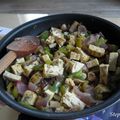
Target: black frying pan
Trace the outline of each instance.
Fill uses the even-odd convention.
[[[14,40],[14,38],[26,35],[37,35],[43,31],[50,28],[52,26],[59,26],[63,23],[71,24],[74,20],[81,22],[88,28],[88,30],[92,31],[93,33],[102,32],[109,41],[110,43],[114,43],[115,44],[120,45],[120,28],[114,24],[106,20],[96,17],[88,15],[76,14],[61,14],[57,15],[53,15],[30,21],[16,28],[6,35],[2,40],[0,44],[0,57],[4,56],[6,53],[6,47],[10,42]],[[119,90],[114,94],[107,100],[104,102],[100,104],[85,110],[77,112],[62,112],[60,113],[48,112],[33,110],[26,108],[17,103],[16,101],[12,99],[6,94],[5,89],[4,83],[1,75],[0,80],[0,99],[8,105],[14,109],[18,111],[35,117],[49,119],[70,119],[84,117],[94,113],[103,109],[111,105],[119,100],[120,96],[120,92]]]

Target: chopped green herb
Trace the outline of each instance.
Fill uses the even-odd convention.
[[[49,37],[49,31],[45,31],[43,32],[39,35],[39,37],[40,39],[45,40]]]

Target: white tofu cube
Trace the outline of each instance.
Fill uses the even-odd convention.
[[[63,47],[63,45],[66,41],[64,37],[64,34],[63,34],[61,29],[56,28],[52,27],[51,30],[51,32],[55,38],[56,43],[61,47],[62,45]]]
[[[55,93],[48,89],[44,92],[47,94],[47,98],[48,102],[53,98]]]
[[[69,43],[68,41],[69,44],[74,46],[75,45],[75,41],[76,37],[75,36],[70,34],[69,37]]]
[[[99,62],[97,58],[94,59],[89,61],[86,63],[86,64],[89,69],[93,67],[95,67],[99,65]]]
[[[47,77],[51,77],[61,75],[63,75],[64,68],[63,67],[59,68],[61,67],[55,65],[51,65],[45,64],[44,67],[44,75]]]
[[[30,105],[34,105],[35,101],[36,101],[37,97],[36,93],[33,92],[29,90],[26,90],[21,100],[21,101]]]
[[[65,83],[68,84],[68,85],[74,87],[72,86],[76,86],[75,85],[74,81],[70,78],[66,78]]]
[[[56,43],[52,43],[48,45],[50,46],[48,47],[52,48],[56,47],[57,44]]]
[[[87,62],[90,58],[90,56],[85,53],[81,48],[77,47],[76,48],[76,52],[80,54],[80,61],[83,62]]]
[[[77,72],[83,68],[84,64],[80,62],[74,61],[72,61],[71,64],[71,71],[72,73]]]
[[[101,64],[100,67],[100,82],[106,85],[107,85],[108,81],[108,72],[109,64]]]
[[[39,73],[41,72],[35,72],[37,73],[33,74],[29,81],[35,84],[38,84],[42,78],[41,74]]]
[[[59,102],[57,101],[52,101],[54,100],[50,101],[50,103],[49,107],[52,108],[59,108],[61,106]]]
[[[59,47],[63,46],[66,41],[64,38],[62,38],[56,37],[55,39],[56,43],[60,46]]]
[[[62,30],[54,27],[51,28],[51,34],[52,32],[53,36],[60,38],[64,38],[64,35],[62,34]]]
[[[70,55],[70,59],[76,60],[80,60],[80,54],[79,54],[75,52],[71,52]]]
[[[59,59],[54,59],[53,61],[53,65],[56,65],[60,67],[61,68],[63,68],[64,63],[63,60],[58,58]]]
[[[6,70],[3,74],[3,77],[6,79],[13,81],[21,81],[22,77],[18,75],[16,75],[7,71]]]
[[[48,44],[51,44],[55,42],[55,37],[53,36],[49,36],[46,41]]]
[[[19,64],[15,64],[11,66],[11,67],[13,71],[16,75],[21,75],[23,73],[23,69],[21,65]]]
[[[83,110],[85,106],[85,103],[83,102],[77,97],[76,96],[74,93],[71,93],[67,91],[64,95],[62,99],[62,102],[68,106],[69,108],[79,110]]]
[[[105,53],[105,49],[91,44],[89,46],[89,50],[90,54],[96,57],[102,57]]]
[[[42,55],[42,58],[45,63],[48,63],[46,62],[50,63],[51,61],[51,60],[48,54],[44,54],[46,55]]]
[[[109,56],[109,71],[115,71],[116,69],[118,56],[118,52],[111,52]]]
[[[22,58],[18,58],[16,59],[16,63],[21,64],[25,62],[25,60],[22,56]]]
[[[39,63],[38,61],[34,61],[33,63],[27,66],[24,66],[23,70],[24,68],[24,70],[23,74],[28,77],[32,71],[33,67],[40,64]]]

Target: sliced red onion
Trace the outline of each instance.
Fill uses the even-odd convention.
[[[96,103],[96,100],[90,95],[92,94],[86,93],[81,92],[76,86],[73,88],[73,92],[77,95],[77,97],[81,100],[88,106],[90,106]]]
[[[35,104],[35,106],[39,109],[44,108],[42,107],[47,107],[48,100],[40,96],[39,96]]]
[[[24,93],[27,89],[27,85],[22,82],[17,82],[16,85],[18,92],[20,95],[23,95]]]
[[[31,82],[29,82],[28,87],[29,90],[34,91],[37,89],[37,86]]]

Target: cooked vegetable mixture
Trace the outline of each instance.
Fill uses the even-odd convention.
[[[3,75],[4,81],[5,79],[7,93],[14,99],[24,106],[33,109],[38,109],[46,111],[56,112],[73,111],[79,111],[93,106],[102,102],[108,98],[116,91],[118,82],[117,80],[120,79],[120,49],[115,44],[111,44],[107,42],[107,40],[101,32],[94,34],[87,30],[85,26],[75,20],[72,25],[62,24],[61,27],[51,27],[50,29],[43,32],[37,36],[40,40],[40,44],[34,53],[24,57],[16,59],[12,65],[7,68]]]

